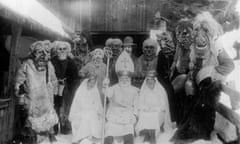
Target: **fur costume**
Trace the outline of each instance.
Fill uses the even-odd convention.
[[[24,97],[23,96],[24,102],[24,106],[27,115],[26,124],[24,129],[28,129],[32,137],[34,132],[38,136],[43,133],[49,135],[50,141],[54,139],[52,133],[52,129],[55,124],[58,123],[58,118],[56,113],[54,109],[53,97],[57,92],[57,81],[53,65],[51,63],[49,60],[50,52],[50,43],[46,41],[37,41],[31,45],[30,50],[31,57],[24,61],[21,66],[18,70],[16,77],[16,83],[15,85],[16,95],[20,95],[20,88],[23,88],[26,93]]]
[[[194,30],[193,35],[193,47],[191,48],[190,59],[190,72],[188,73],[187,80],[185,83],[185,91],[187,95],[187,101],[186,106],[188,107],[188,111],[184,118],[183,122],[184,122],[176,133],[174,137],[177,141],[194,141],[200,139],[210,139],[211,132],[213,131],[215,121],[216,113],[216,105],[222,88],[221,82],[234,68],[233,62],[232,60],[217,41],[217,38],[222,34],[222,30],[221,26],[217,22],[208,12],[202,12],[194,18],[193,26]]]
[[[179,127],[178,131],[175,133],[174,138],[177,141],[187,141],[191,142],[196,140],[201,139],[209,140],[210,138],[211,133],[214,127],[216,106],[217,105],[221,90],[221,85],[219,81],[214,81],[209,77],[201,81],[199,85],[197,94],[193,96],[192,97],[191,99],[194,104],[192,105],[191,110],[188,114],[188,117],[186,121],[183,125]]]

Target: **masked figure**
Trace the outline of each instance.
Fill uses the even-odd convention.
[[[93,43],[91,38],[88,32],[84,31],[83,30],[80,34],[76,35],[75,35],[73,40],[74,42],[74,46],[72,52],[74,56],[74,60],[77,66],[78,70],[82,68],[84,65],[90,61],[89,54],[89,52],[93,50]]]
[[[189,73],[190,54],[192,46],[192,40],[193,42],[192,35],[193,27],[192,23],[188,20],[180,20],[177,25],[175,31],[177,40],[176,47],[176,52],[174,58],[174,60],[171,67],[171,72],[170,79],[173,80],[173,85],[176,86],[176,85],[183,86],[185,82],[187,75],[188,71]],[[172,101],[171,100],[174,110],[172,111],[177,124],[181,123],[183,119],[183,115],[188,111],[188,103],[189,103],[188,99],[184,90],[179,91],[175,89],[175,93],[173,98]]]
[[[173,58],[175,51],[175,45],[174,45],[172,37],[170,32],[163,32],[159,34],[158,33],[157,38],[160,48],[160,52],[158,53],[158,57],[157,72],[159,76],[167,82],[169,82],[170,72],[170,68],[172,64],[173,60]]]
[[[200,139],[210,140],[212,132],[214,128],[215,119],[216,115],[216,106],[218,102],[218,98],[220,94],[222,88],[221,83],[229,73],[233,71],[234,67],[233,60],[229,57],[225,51],[217,41],[217,39],[222,33],[222,29],[219,23],[207,12],[203,12],[195,17],[193,24],[194,31],[193,40],[193,48],[190,54],[190,71],[188,75],[187,80],[185,83],[185,91],[189,98],[189,111],[185,118],[184,123],[180,127],[175,136],[180,141],[194,141]]]
[[[131,85],[131,79],[130,75],[134,70],[134,66],[132,61],[129,55],[124,51],[119,57],[116,63],[116,71],[118,75],[118,83],[106,89],[106,94],[109,100],[109,104],[107,110],[106,121],[107,119],[105,131],[106,130],[105,134],[106,134],[105,144],[113,144],[114,141],[121,142],[123,141],[124,143],[129,144],[133,144],[134,129],[134,125],[136,122],[137,107],[138,89],[135,87]]]
[[[94,73],[92,72],[96,73],[97,77],[97,86],[100,92],[102,102],[103,102],[103,98],[102,87],[103,79],[105,78],[106,74],[106,64],[103,63],[104,51],[102,49],[98,48],[96,49],[90,53],[92,60],[88,63],[79,71],[79,75],[83,78],[85,78],[89,76],[89,74]]]
[[[144,141],[148,141],[152,144],[156,144],[156,139],[162,132],[159,127],[163,127],[164,132],[167,131],[171,130],[171,121],[169,109],[168,99],[167,92],[163,86],[157,80],[155,71],[149,71],[146,76],[145,80],[140,90],[140,94],[138,108],[138,116],[139,118],[136,126],[136,130],[137,134],[144,137]]]
[[[135,54],[134,56],[134,51],[136,46],[137,45],[133,43],[133,38],[129,36],[128,36],[124,38],[123,45],[123,50],[125,50],[128,54],[129,52],[129,54],[134,62],[135,62],[136,58]]]
[[[26,127],[29,127],[33,132],[37,134],[37,139],[39,143],[41,135],[48,134],[51,141],[56,140],[53,134],[53,126],[58,122],[58,118],[56,113],[54,109],[53,99],[53,95],[57,93],[57,81],[55,73],[54,68],[49,60],[50,50],[49,45],[50,47],[51,43],[46,41],[37,41],[31,45],[30,50],[31,55],[30,58],[24,61],[18,71],[16,77],[16,83],[15,87],[16,93],[18,96],[21,86],[24,87],[26,94],[24,98],[24,103],[27,113]]]
[[[116,84],[118,80],[117,74],[116,74],[115,70],[115,66],[117,58],[118,58],[122,51],[122,41],[120,39],[116,38],[117,39],[112,39],[111,42],[112,58],[110,60],[110,66],[109,70],[110,74],[109,72],[110,80],[110,85]]]
[[[176,53],[175,54],[173,63],[171,67],[171,79],[175,78],[176,76],[180,74],[184,74],[188,73],[189,69],[190,57],[190,53],[193,39],[192,36],[193,27],[192,23],[188,20],[180,20],[177,25],[177,26],[175,30],[177,41]]]
[[[135,68],[134,79],[133,83],[138,87],[140,87],[142,84],[145,76],[147,72],[148,71],[152,70],[156,70],[157,66],[157,58],[156,53],[158,45],[157,41],[149,38],[150,39],[146,39],[143,43],[143,55],[138,58],[135,63]]]
[[[102,130],[102,119],[103,109],[102,105],[99,91],[97,85],[97,75],[93,73],[90,73],[87,78],[83,80],[83,81],[77,90],[72,104],[69,116],[69,120],[71,121],[73,138],[72,137],[72,142],[77,144],[80,142],[84,143],[84,141],[89,141],[94,142],[96,143],[100,141]]]
[[[56,52],[56,56],[51,59],[52,63],[54,66],[56,74],[58,81],[58,92],[56,96],[55,97],[55,107],[61,121],[60,120],[61,128],[61,133],[69,133],[71,128],[70,127],[69,121],[67,119],[72,101],[76,88],[77,84],[79,83],[78,72],[77,67],[73,59],[70,57],[71,53],[71,47],[69,43],[68,42],[60,41],[55,41],[53,44],[54,49]],[[56,130],[57,132],[57,127]]]

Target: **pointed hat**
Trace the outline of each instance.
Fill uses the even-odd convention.
[[[133,73],[134,71],[134,64],[130,56],[127,52],[123,51],[118,58],[115,65],[115,69],[116,73],[123,72],[128,72]]]

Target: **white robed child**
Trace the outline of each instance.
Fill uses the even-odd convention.
[[[166,132],[170,130],[172,130],[172,124],[170,116],[169,107],[169,105],[167,93],[163,86],[159,83],[156,77],[156,72],[154,71],[149,71],[147,74],[143,84],[140,90],[140,94],[138,108],[138,121],[136,126],[136,130],[137,134],[141,140],[140,141],[144,142],[148,142],[152,144],[155,144],[157,139],[161,133]]]
[[[84,80],[83,81],[77,90],[72,104],[70,112],[69,119],[71,121],[73,138],[72,137],[72,142],[77,144],[80,143],[84,143],[84,141],[87,141],[92,143],[96,143],[100,142],[102,130],[102,119],[103,109],[100,97],[99,91],[97,87],[97,76],[93,74],[92,73],[89,77]]]

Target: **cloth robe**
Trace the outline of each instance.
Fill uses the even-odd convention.
[[[141,88],[140,93],[138,108],[138,115],[139,119],[136,128],[137,133],[145,129],[153,129],[157,131],[155,132],[160,132],[160,128],[163,124],[164,131],[172,130],[171,129],[171,120],[170,116],[168,98],[167,93],[163,86],[155,79],[156,83],[153,89],[148,88],[146,84],[146,79],[144,82]]]
[[[73,142],[77,142],[85,138],[90,137],[101,138],[102,126],[102,120],[103,108],[101,103],[100,96],[97,86],[97,84],[91,89],[87,89],[87,83],[88,79],[85,79],[81,84],[77,90],[74,97],[72,105],[70,111],[69,118],[70,122],[71,120],[73,137],[72,140]]]
[[[131,85],[127,86],[121,86],[117,84],[108,89],[107,91],[107,95],[109,98],[109,104],[107,112],[106,119],[107,119],[105,136],[123,136],[129,134],[134,134],[134,125],[136,122],[137,109],[138,97],[138,89],[135,87]]]

